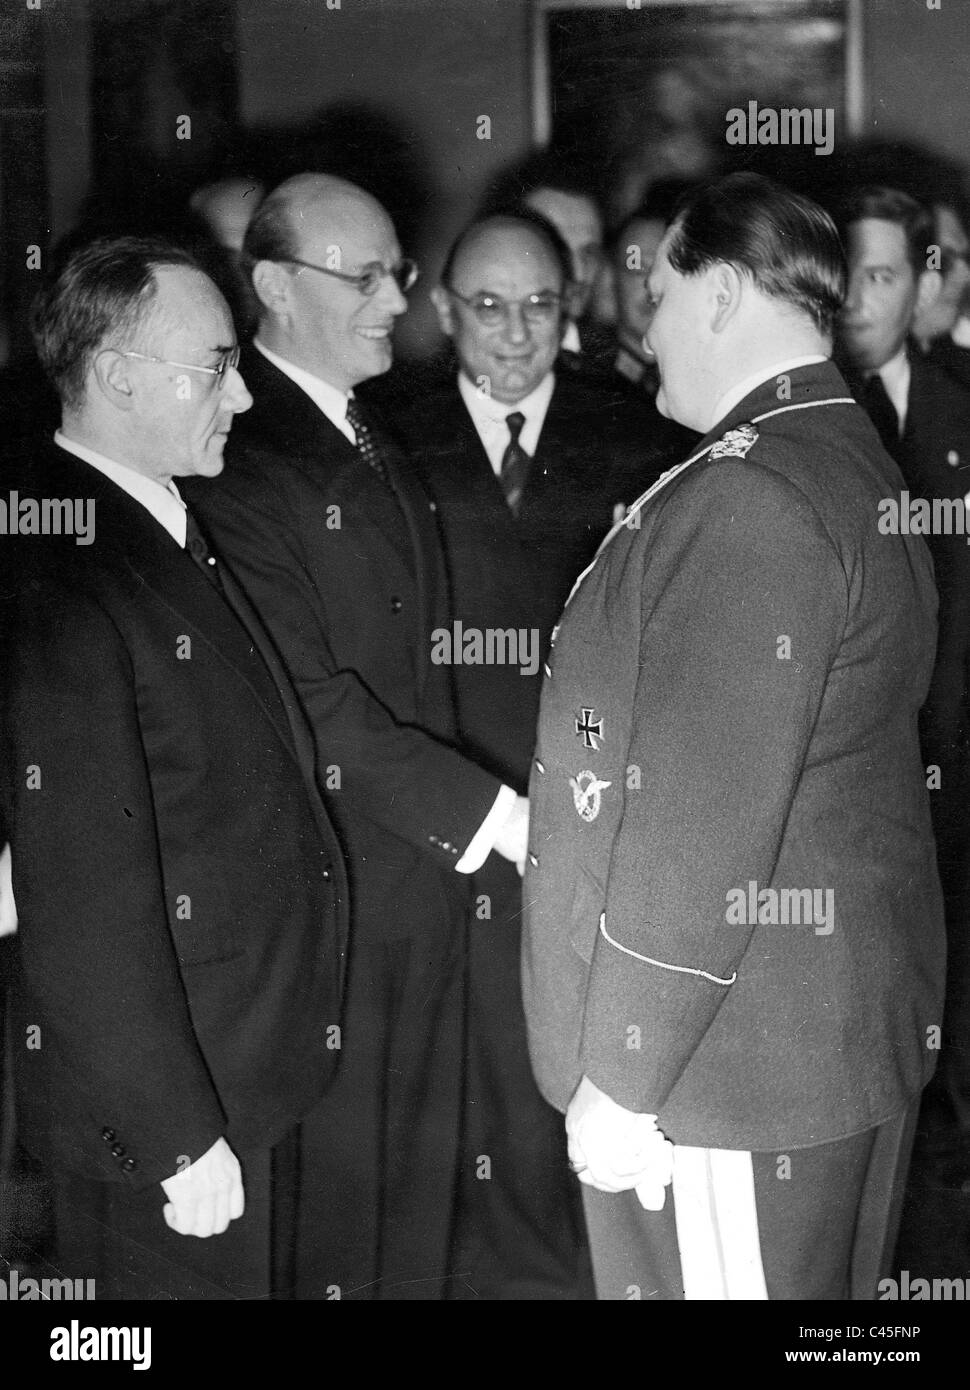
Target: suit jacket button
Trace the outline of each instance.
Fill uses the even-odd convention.
[[[534,867],[539,867],[539,858],[533,853],[529,851],[528,857],[530,864]]]
[[[391,598],[391,602],[390,604],[392,613],[397,614],[403,609],[403,601],[397,596]]]
[[[947,463],[951,466],[957,466],[960,461],[960,454],[955,450],[948,450],[947,459]]]
[[[115,1130],[109,1127],[104,1127],[101,1132],[101,1136],[104,1142],[111,1144],[116,1140],[116,1134]]]
[[[124,1146],[119,1143],[115,1143],[111,1148],[110,1153],[116,1158],[123,1158],[126,1154],[126,1150]]]
[[[136,1170],[138,1166],[137,1160],[131,1157],[127,1157],[121,1165],[123,1171],[132,1172]]]

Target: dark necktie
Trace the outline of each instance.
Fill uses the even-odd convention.
[[[270,677],[275,698],[282,707],[298,748],[302,748],[304,730],[296,726],[288,704],[281,693],[289,686],[279,660],[252,607],[235,578],[214,556],[192,512],[185,507],[185,548],[210,583],[219,593],[242,627],[265,669],[264,676]]]
[[[866,379],[861,396],[861,403],[869,415],[887,451],[895,458],[898,454],[900,442],[899,433],[899,418],[878,372]]]
[[[205,539],[192,512],[186,507],[186,551],[209,581],[216,588],[228,599],[218,564]]]
[[[379,443],[372,431],[357,401],[353,398],[348,398],[346,417],[353,429],[356,437],[356,447],[365,460],[386,486],[390,487],[385,459]]]
[[[528,474],[531,458],[520,445],[519,437],[525,422],[525,416],[520,412],[512,412],[505,418],[511,438],[502,457],[500,469],[500,480],[510,509],[514,516],[518,516],[524,489]]]

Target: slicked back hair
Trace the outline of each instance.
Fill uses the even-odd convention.
[[[844,252],[833,220],[818,204],[760,175],[746,172],[729,175],[706,185],[688,198],[675,217],[667,255],[671,265],[681,275],[697,275],[716,263],[730,263],[765,296],[781,300],[806,314],[820,332],[830,335],[847,292],[847,270]]]
[[[160,237],[99,237],[76,248],[57,261],[32,304],[30,325],[40,362],[67,409],[78,410],[83,404],[86,378],[93,357],[103,346],[124,346],[147,317],[157,293],[156,270],[164,266],[182,266],[205,273],[195,258],[187,251]]]
[[[572,282],[572,264],[569,249],[556,227],[544,216],[524,206],[516,206],[510,209],[477,217],[462,230],[451,245],[442,268],[440,282],[446,289],[450,287],[455,262],[463,247],[474,233],[490,225],[517,224],[530,230],[541,240],[545,242],[552,254],[561,273],[562,289]]]
[[[904,234],[908,260],[917,278],[927,269],[928,248],[936,242],[935,225],[933,210],[901,190],[882,185],[870,185],[855,191],[846,197],[839,209],[840,222],[844,233],[854,223],[863,219],[875,219],[890,222],[900,227]]]

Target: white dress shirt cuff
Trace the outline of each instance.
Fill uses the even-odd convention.
[[[491,809],[462,856],[455,866],[457,871],[464,874],[472,874],[480,868],[493,848],[496,838],[515,805],[516,793],[511,787],[503,785],[500,789]]]

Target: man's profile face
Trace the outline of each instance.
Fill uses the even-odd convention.
[[[647,347],[656,358],[660,381],[656,404],[661,414],[701,433],[709,427],[709,414],[714,402],[706,398],[697,367],[704,359],[710,337],[710,294],[706,274],[683,276],[671,266],[667,253],[671,235],[669,230],[661,244],[648,279],[647,288],[651,303],[651,317],[646,336]]]
[[[904,229],[896,223],[881,218],[862,218],[850,225],[847,234],[849,290],[840,321],[840,338],[850,360],[857,369],[865,371],[877,370],[894,357],[903,346],[912,323],[918,295],[919,281],[909,260]]]
[[[550,188],[538,188],[525,199],[527,206],[547,218],[559,232],[570,252],[574,290],[571,297],[570,307],[573,318],[580,318],[588,307],[593,285],[602,263],[603,255],[603,227],[599,211],[591,198]]]
[[[236,368],[228,368],[220,384],[218,377],[160,363],[126,359],[135,390],[134,418],[139,434],[139,461],[144,472],[156,477],[217,476],[223,469],[223,452],[234,415],[248,409],[253,402]],[[155,271],[157,291],[147,318],[130,347],[134,350],[169,361],[206,367],[217,366],[220,354],[236,346],[236,334],[228,307],[209,277],[189,267],[164,265]]]
[[[647,279],[651,271],[664,235],[665,225],[662,221],[653,219],[635,219],[628,224],[616,248],[615,261],[615,288],[617,312],[617,327],[620,338],[639,354],[643,352],[642,340],[649,326],[652,315],[651,301],[647,289]]]
[[[504,404],[514,405],[531,393],[552,369],[562,339],[563,319],[561,304],[543,317],[530,316],[522,301],[531,295],[561,296],[564,289],[560,264],[543,239],[527,227],[501,226],[484,229],[459,251],[451,271],[451,294],[443,288],[435,293],[441,327],[452,338],[462,372],[485,393]],[[483,295],[504,303],[504,313],[493,327],[482,323],[474,308],[456,296],[481,302]]]
[[[392,333],[395,318],[407,310],[407,302],[391,275],[382,276],[375,294],[366,297],[353,285],[317,270],[291,265],[293,327],[302,360],[312,372],[339,389],[348,391],[360,383],[388,371],[393,361]],[[373,200],[337,195],[320,204],[311,204],[305,215],[297,220],[297,247],[294,254],[302,260],[353,276],[371,265],[390,270],[400,262],[402,253],[390,218]]]

